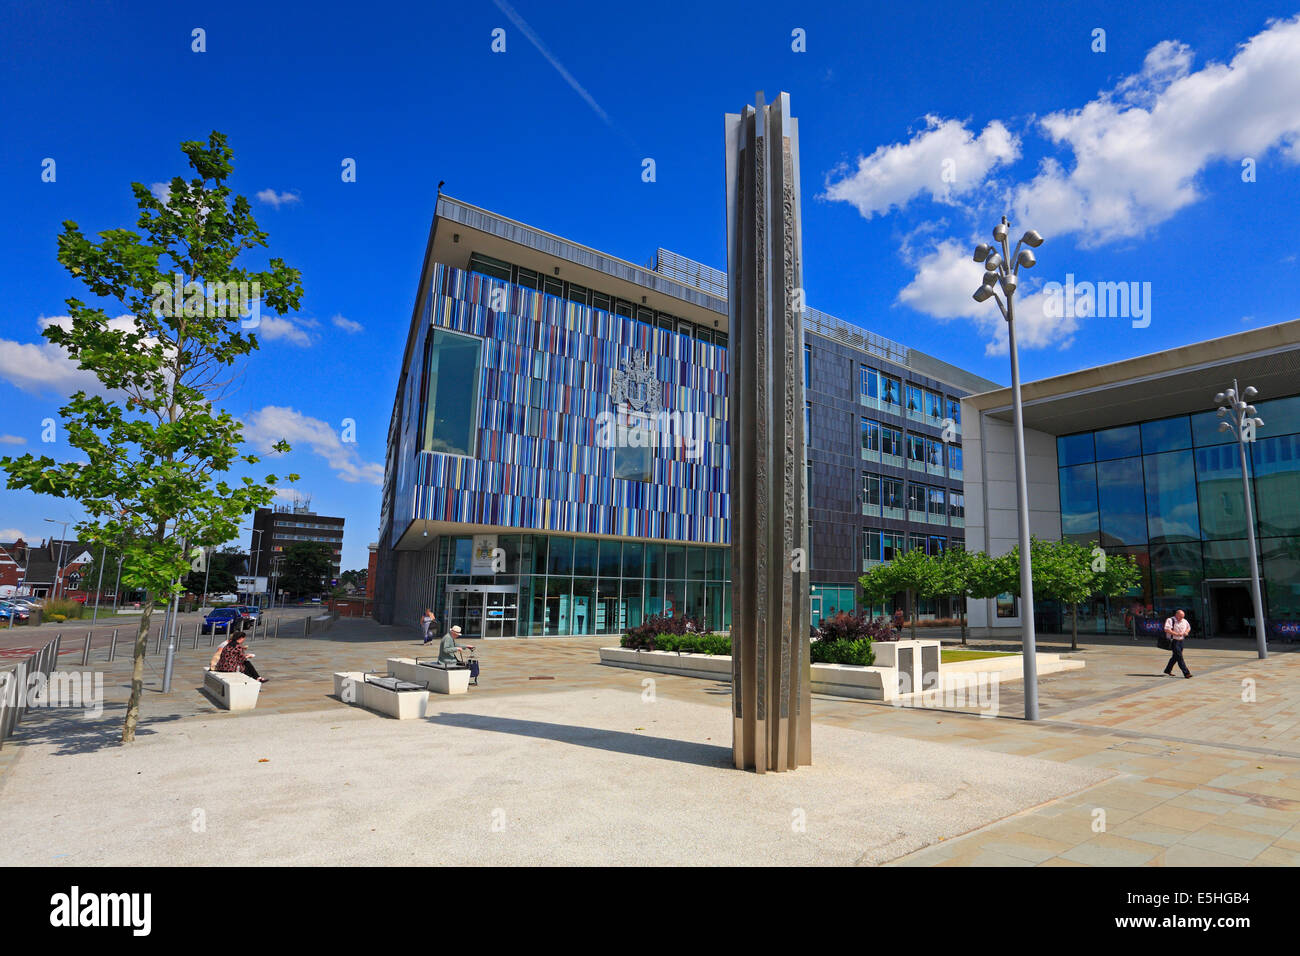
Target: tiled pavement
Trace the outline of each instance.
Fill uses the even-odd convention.
[[[1155,648],[1121,639],[1080,638],[1086,668],[1040,679],[1040,721],[1032,724],[1016,718],[1023,706],[1018,682],[1000,686],[1000,718],[990,719],[955,710],[927,710],[815,697],[815,722],[905,738],[926,739],[1115,771],[1117,775],[1104,783],[902,857],[896,865],[1300,865],[1300,655],[1281,646],[1261,663],[1247,644],[1193,645],[1187,655],[1197,677],[1190,681],[1159,676],[1165,659]],[[387,656],[424,656],[414,632],[343,620],[318,637],[254,642],[255,661],[270,680],[255,712],[223,715],[196,688],[210,649],[181,649],[172,694],[160,695],[161,658],[148,658],[142,734],[191,717],[262,721],[276,714],[336,709],[344,706],[330,696],[332,671],[380,668]],[[629,673],[597,664],[596,650],[608,637],[479,642],[482,683],[470,693],[495,696],[610,687]],[[105,672],[106,715],[92,730],[54,711],[35,715],[0,753],[0,800],[7,768],[22,757],[22,740],[74,737],[78,748],[112,745],[129,685],[130,662],[91,665]],[[658,696],[724,706],[730,695],[726,683],[654,674]],[[1040,642],[1042,650],[1064,650],[1050,639]]]

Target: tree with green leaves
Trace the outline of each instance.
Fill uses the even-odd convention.
[[[873,568],[859,579],[859,583],[872,603],[878,597],[882,599],[899,591],[906,591],[911,614],[911,638],[916,639],[917,607],[917,597],[929,597],[942,592],[943,581],[938,571],[937,562],[932,561],[921,549],[916,548],[895,554],[894,559]]]
[[[278,477],[267,474],[262,482],[230,471],[258,463],[256,456],[242,453],[242,424],[217,405],[238,361],[258,347],[255,330],[263,308],[281,314],[298,308],[302,294],[299,272],[273,257],[258,271],[244,265],[243,254],[268,244],[246,197],[234,195],[229,184],[233,155],[224,135],[214,131],[207,140],[181,143],[194,177],[174,176],[163,199],[142,183],[131,184],[139,214],[135,230],[117,227],[88,238],[75,222],[67,221],[58,240],[58,261],[99,300],[117,304],[112,313],[76,298],[67,299],[69,322],[49,325],[43,335],[100,382],[95,394],[77,391],[60,410],[68,444],[79,454],[65,463],[29,454],[0,460],[8,476],[8,486],[78,501],[86,517],[76,526],[80,539],[123,556],[122,584],[145,592],[135,643],[131,690],[122,737],[123,742],[134,740],[144,676],[145,650],[153,609],[179,591],[193,548],[216,545],[236,537],[243,516],[271,503]]]
[[[229,546],[219,551],[213,551],[207,556],[208,566],[204,571],[190,571],[185,578],[184,585],[185,590],[193,594],[204,595],[206,583],[206,592],[210,594],[228,594],[238,592],[236,577],[246,573],[247,557],[238,547]]]
[[[327,585],[327,578],[332,568],[333,552],[326,543],[313,541],[298,541],[285,547],[280,565],[279,587],[295,596],[318,595]]]
[[[967,645],[967,600],[979,582],[983,563],[989,560],[983,552],[970,552],[960,548],[947,548],[937,560],[937,571],[940,583],[940,593],[950,595],[959,600],[959,611],[961,626],[961,645]]]

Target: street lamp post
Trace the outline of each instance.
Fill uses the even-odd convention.
[[[106,544],[102,548],[101,555],[96,594],[96,600],[92,620],[92,629],[97,622],[97,617],[101,599],[103,574],[103,566],[106,560]]]
[[[1215,395],[1214,400],[1219,406],[1217,413],[1222,420],[1219,425],[1221,431],[1234,431],[1239,449],[1251,572],[1252,591],[1258,658],[1263,659],[1268,656],[1259,564],[1256,549],[1256,535],[1253,502],[1246,445],[1255,441],[1256,428],[1264,426],[1263,420],[1257,416],[1255,406],[1247,402],[1259,393],[1252,385],[1241,391],[1235,378],[1232,388]]]
[[[250,538],[250,550],[252,553],[253,564],[252,569],[252,582],[250,586],[250,601],[256,600],[256,573],[257,567],[260,562],[260,537],[256,538]],[[259,536],[263,534],[263,530],[252,528],[245,528],[241,530],[250,531],[253,536]],[[255,539],[257,544],[252,544]]]
[[[123,556],[120,555],[117,561],[117,570],[114,588],[114,602],[113,607],[114,613],[116,616],[120,602],[120,581]]]
[[[60,585],[64,550],[66,543],[66,533],[67,527],[70,521],[63,521],[62,526],[59,554],[56,564],[55,577],[52,587],[52,599],[57,599]],[[45,521],[56,524],[60,523],[56,519],[44,518]]]
[[[1005,216],[994,228],[993,235],[998,248],[982,242],[975,249],[974,260],[985,265],[984,281],[973,297],[978,303],[994,298],[1007,323],[1012,385],[1019,536],[1019,552],[1021,587],[1021,617],[1023,637],[1023,681],[1025,700],[1025,720],[1037,720],[1039,716],[1036,665],[1036,650],[1027,473],[1019,363],[1014,324],[1014,297],[1018,284],[1018,269],[1034,267],[1036,260],[1031,248],[1041,246],[1043,239],[1036,230],[1028,230],[1016,245],[1014,252],[1008,252],[1009,222]],[[997,291],[999,286],[1005,296],[1005,306]]]

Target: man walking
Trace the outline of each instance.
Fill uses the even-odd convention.
[[[1183,609],[1178,609],[1172,617],[1165,620],[1164,631],[1171,645],[1172,655],[1164,671],[1165,675],[1172,676],[1172,670],[1176,662],[1180,668],[1184,677],[1190,679],[1192,675],[1185,662],[1183,656],[1184,641],[1191,629],[1190,622],[1185,619],[1185,615]]]

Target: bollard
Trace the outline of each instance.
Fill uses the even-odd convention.
[[[88,631],[86,636],[81,663],[81,666],[89,666],[89,661],[93,631]]]
[[[115,657],[115,652],[118,635],[118,629],[114,627],[111,637],[108,659],[109,663],[113,661]]]
[[[278,638],[278,635],[280,623],[280,619],[277,617],[275,624],[274,635],[273,633],[273,638]]]
[[[196,623],[192,641],[192,645],[191,649],[198,649],[199,643],[199,635],[200,625]]]
[[[163,636],[163,628],[160,624],[155,642],[154,653],[155,655],[161,652]]]

